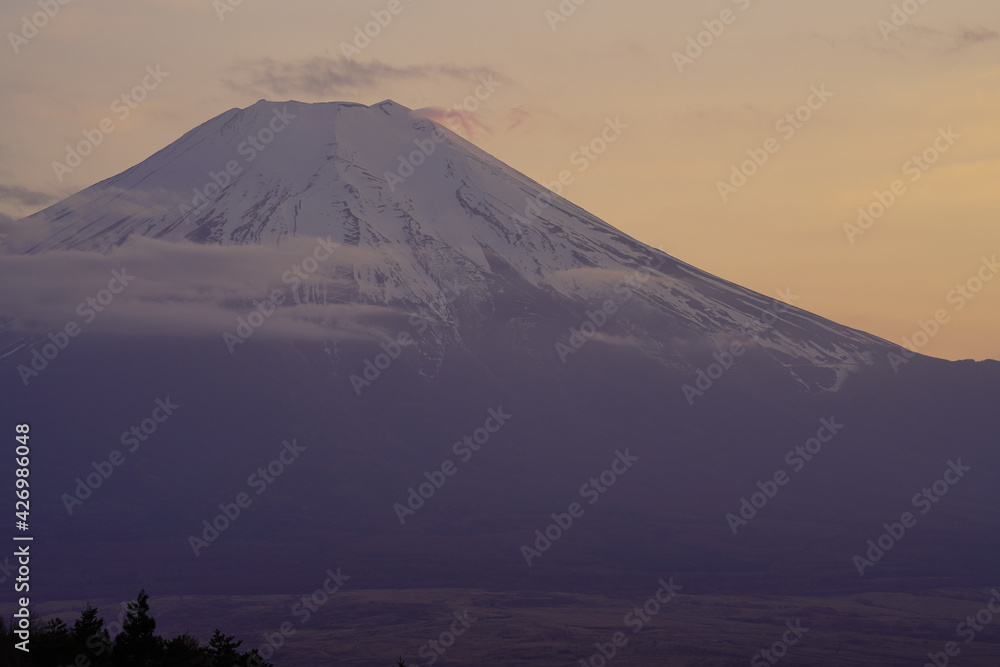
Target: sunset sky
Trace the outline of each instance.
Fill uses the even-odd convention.
[[[466,104],[465,137],[545,185],[571,172],[562,195],[640,240],[725,279],[773,296],[792,293],[794,305],[900,343],[943,309],[948,321],[920,352],[951,359],[1000,357],[1000,268],[987,261],[1000,254],[1000,5],[994,0],[797,2],[792,0],[634,1],[351,0],[347,2],[234,0],[9,0],[0,7],[0,88],[0,218],[20,218],[133,165],[215,115],[262,99],[375,103],[389,98],[426,114]],[[102,140],[76,168],[53,168],[86,133]],[[859,206],[881,216],[856,229]],[[610,122],[622,131],[607,145],[600,136]]]

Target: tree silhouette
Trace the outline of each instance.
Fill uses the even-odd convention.
[[[12,615],[6,619],[0,617],[0,639],[2,643],[0,647],[0,664],[17,667],[28,666],[32,664],[30,655],[16,648],[15,644],[22,640],[15,632],[21,629],[17,620]],[[28,621],[28,631],[32,640],[39,636],[39,625],[37,617],[32,616]],[[33,644],[33,651],[37,650],[38,646]]]
[[[44,664],[60,665],[73,658],[71,637],[70,630],[61,619],[56,618],[43,623],[39,629],[38,634],[46,637],[46,643],[35,647],[36,655],[35,659],[40,660]]]
[[[215,630],[214,634],[209,643],[209,647],[207,652],[212,661],[211,663],[212,667],[231,667],[239,663],[240,655],[237,650],[243,641],[233,641],[235,637],[223,635],[219,630]]]
[[[122,632],[116,637],[114,649],[112,656],[114,665],[124,667],[145,667],[155,665],[161,656],[163,645],[162,639],[155,635],[156,622],[149,614],[149,595],[142,589],[134,602],[128,603]]]
[[[150,614],[149,595],[142,589],[134,602],[128,603],[121,632],[113,639],[96,609],[89,603],[70,629],[59,617],[42,623],[34,616],[28,619],[31,651],[27,653],[16,649],[18,623],[14,618],[0,618],[0,665],[14,667],[52,667],[56,665],[99,667],[274,667],[272,663],[266,662],[256,649],[243,653],[238,650],[242,643],[216,629],[208,645],[203,647],[193,635],[186,633],[167,641],[155,634],[156,621]]]
[[[213,664],[203,648],[195,637],[188,633],[184,633],[166,642],[163,651],[163,665],[184,665],[188,667],[209,667]]]
[[[98,610],[89,603],[81,613],[81,617],[76,620],[70,633],[73,657],[65,664],[76,664],[76,656],[84,655],[92,667],[105,667],[110,664],[109,656],[112,643],[108,631],[104,626],[104,620],[98,616]]]

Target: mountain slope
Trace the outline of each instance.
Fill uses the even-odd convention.
[[[327,289],[295,289],[293,302],[326,304],[344,301],[388,305],[411,311],[433,304],[437,343],[462,341],[480,324],[458,314],[463,303],[480,313],[496,310],[503,293],[519,292],[519,300],[544,304],[543,310],[561,309],[578,327],[587,315],[576,306],[599,306],[609,299],[628,310],[600,331],[605,341],[638,345],[660,361],[692,372],[699,364],[677,350],[689,345],[725,351],[735,342],[763,350],[806,389],[836,389],[850,373],[879,362],[891,347],[883,340],[838,325],[714,277],[636,241],[546,189],[452,133],[390,100],[370,107],[346,103],[309,104],[260,102],[246,109],[233,109],[207,122],[133,168],[85,190],[22,221],[54,232],[43,243],[21,249],[32,254],[64,249],[107,252],[137,235],[169,241],[211,244],[281,246],[296,238],[320,237],[345,247],[336,277],[327,271]],[[465,297],[453,304],[456,285]]]

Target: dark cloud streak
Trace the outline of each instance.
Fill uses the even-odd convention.
[[[363,63],[339,57],[316,56],[308,59],[284,62],[269,58],[241,63],[230,67],[228,76],[223,80],[226,85],[238,91],[267,96],[287,96],[303,94],[327,98],[331,96],[352,94],[376,88],[381,85],[407,79],[424,80],[438,78],[467,79],[490,73],[489,68],[446,65],[423,65],[397,66],[377,61]]]
[[[1000,39],[1000,32],[983,27],[972,30],[966,29],[961,32],[956,39],[956,48],[961,48],[965,47],[993,41]]]

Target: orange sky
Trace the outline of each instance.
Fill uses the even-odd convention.
[[[131,166],[207,119],[227,109],[265,98],[374,103],[389,97],[412,108],[477,106],[465,133],[481,147],[545,184],[567,170],[573,178],[562,194],[617,227],[696,266],[769,295],[790,289],[800,307],[901,343],[942,309],[948,318],[921,352],[947,358],[1000,358],[1000,281],[982,261],[1000,253],[1000,125],[1000,5],[992,0],[917,3],[848,0],[835,3],[747,0],[672,2],[547,1],[391,0],[328,2],[313,0],[108,0],[98,3],[70,2],[48,17],[37,2],[15,1],[0,6],[0,86],[0,215],[19,217]],[[65,160],[66,148],[108,118],[115,129],[71,172],[52,166]],[[598,139],[609,121],[617,120],[621,136],[605,146]],[[855,230],[859,206],[878,214],[882,216]]]

